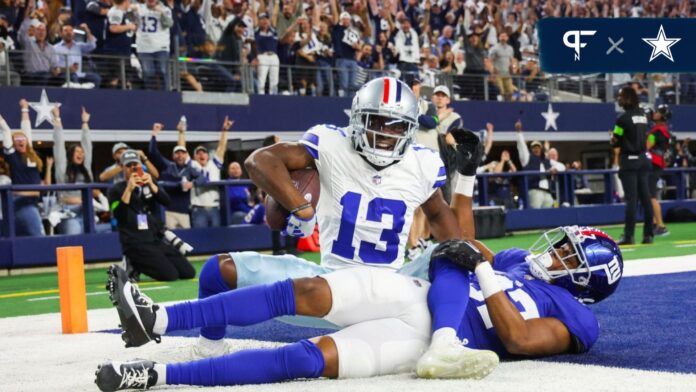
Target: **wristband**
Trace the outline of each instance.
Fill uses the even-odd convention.
[[[308,202],[295,208],[291,210],[290,209],[290,214],[295,214],[298,212],[308,208],[311,208],[311,203]]]
[[[28,113],[29,111],[29,109],[27,108],[22,108],[21,111],[23,113]]]
[[[466,176],[459,174],[459,175],[455,189],[455,193],[461,194],[468,197],[473,197],[473,193],[476,180],[476,176]]]
[[[476,267],[474,271],[477,277],[482,292],[485,299],[501,291],[497,278],[491,264],[488,262],[482,262]]]

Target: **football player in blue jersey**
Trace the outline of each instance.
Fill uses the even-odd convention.
[[[431,255],[430,276],[432,282],[375,268],[345,268],[316,277],[295,279],[221,293],[201,300],[159,308],[127,280],[126,272],[115,266],[111,269],[110,294],[117,307],[127,342],[133,346],[142,345],[170,331],[215,325],[249,325],[284,315],[304,315],[323,318],[344,328],[334,333],[272,349],[246,350],[214,358],[166,365],[144,360],[125,362],[108,361],[98,367],[96,383],[102,391],[151,387],[157,385],[233,385],[266,383],[292,379],[325,377],[338,378],[365,377],[412,371],[425,378],[481,378],[490,373],[498,363],[498,356],[535,357],[566,353],[584,353],[597,341],[600,325],[587,305],[601,301],[615,291],[622,277],[623,261],[618,246],[608,235],[594,228],[571,226],[547,231],[529,251],[510,249],[494,255],[478,241],[452,240],[438,245]],[[429,347],[431,327],[435,332]]]

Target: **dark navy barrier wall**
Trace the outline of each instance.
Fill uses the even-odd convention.
[[[250,96],[250,105],[219,105],[183,103],[179,93],[152,91],[93,90],[46,88],[50,102],[61,102],[64,126],[69,129],[79,129],[80,107],[86,104],[92,114],[91,129],[148,130],[155,121],[163,122],[166,128],[173,129],[182,114],[187,116],[189,128],[202,131],[214,131],[218,129],[226,114],[235,120],[234,130],[241,132],[259,132],[260,139],[270,132],[302,131],[320,123],[331,123],[341,126],[349,123],[346,111],[350,109],[351,99],[334,97]],[[521,118],[527,131],[546,131],[546,122],[542,114],[549,110],[549,103],[525,103],[458,101],[453,103],[454,110],[462,116],[467,127],[473,129],[483,129],[487,121],[495,123],[497,131],[513,131],[515,122]],[[556,123],[559,132],[607,132],[613,125],[616,115],[613,104],[579,103],[552,103],[552,111],[559,114]],[[29,87],[5,88],[0,89],[0,103],[1,113],[13,128],[19,126],[20,113],[17,103],[21,97],[33,102],[39,100],[42,89]],[[693,132],[696,128],[696,109],[692,106],[673,107],[673,128],[680,132]],[[49,129],[51,125],[45,122],[38,128]]]
[[[107,184],[66,184],[46,186],[32,185],[0,186],[3,208],[3,232],[6,236],[0,239],[0,268],[15,268],[56,264],[55,248],[61,246],[83,245],[86,262],[121,259],[121,250],[117,233],[94,234],[93,207],[91,193],[94,188],[105,189]],[[60,235],[41,237],[14,237],[13,190],[64,190],[69,189],[82,189],[84,203],[85,235]],[[565,225],[592,225],[611,224],[623,222],[625,205],[621,204],[612,204],[610,178],[615,172],[610,170],[562,172],[559,177],[581,174],[590,175],[603,175],[609,186],[605,187],[604,199],[607,204],[577,206],[573,208],[525,209],[506,211],[506,230],[536,229]],[[222,227],[181,230],[176,231],[179,236],[194,247],[194,254],[211,254],[230,251],[270,249],[272,245],[271,233],[266,225],[244,225],[226,226],[230,219],[227,185],[240,184],[251,184],[249,180],[210,182],[221,190],[221,214]],[[687,200],[686,175],[696,172],[696,168],[665,170],[666,175],[676,176],[676,200],[662,201],[663,209],[674,207],[687,207],[696,213],[696,200]],[[527,186],[530,177],[540,176],[538,172],[479,174],[479,201],[481,205],[487,205],[488,198],[486,194],[488,178],[497,177],[515,177],[521,180],[520,197],[525,205]],[[568,200],[573,203],[572,189],[566,189],[570,196]],[[160,185],[170,184],[160,181]]]

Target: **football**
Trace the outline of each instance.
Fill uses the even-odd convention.
[[[318,172],[314,169],[303,169],[289,172],[294,186],[315,209],[320,195],[320,185]],[[284,230],[285,224],[289,211],[279,204],[269,195],[265,199],[266,215],[266,221],[269,227],[273,230]]]

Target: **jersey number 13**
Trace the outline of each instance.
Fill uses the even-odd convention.
[[[379,240],[386,243],[386,248],[382,250],[377,249],[377,244],[366,241],[360,241],[358,255],[363,262],[388,264],[394,261],[398,256],[400,240],[399,236],[404,226],[407,207],[404,201],[376,197],[368,202],[365,221],[381,223],[385,215],[392,215],[392,228],[382,230]],[[338,256],[349,259],[354,259],[356,250],[353,242],[358,214],[362,200],[362,195],[354,192],[348,192],[339,200],[342,208],[341,221],[337,237],[332,244],[331,252]]]

